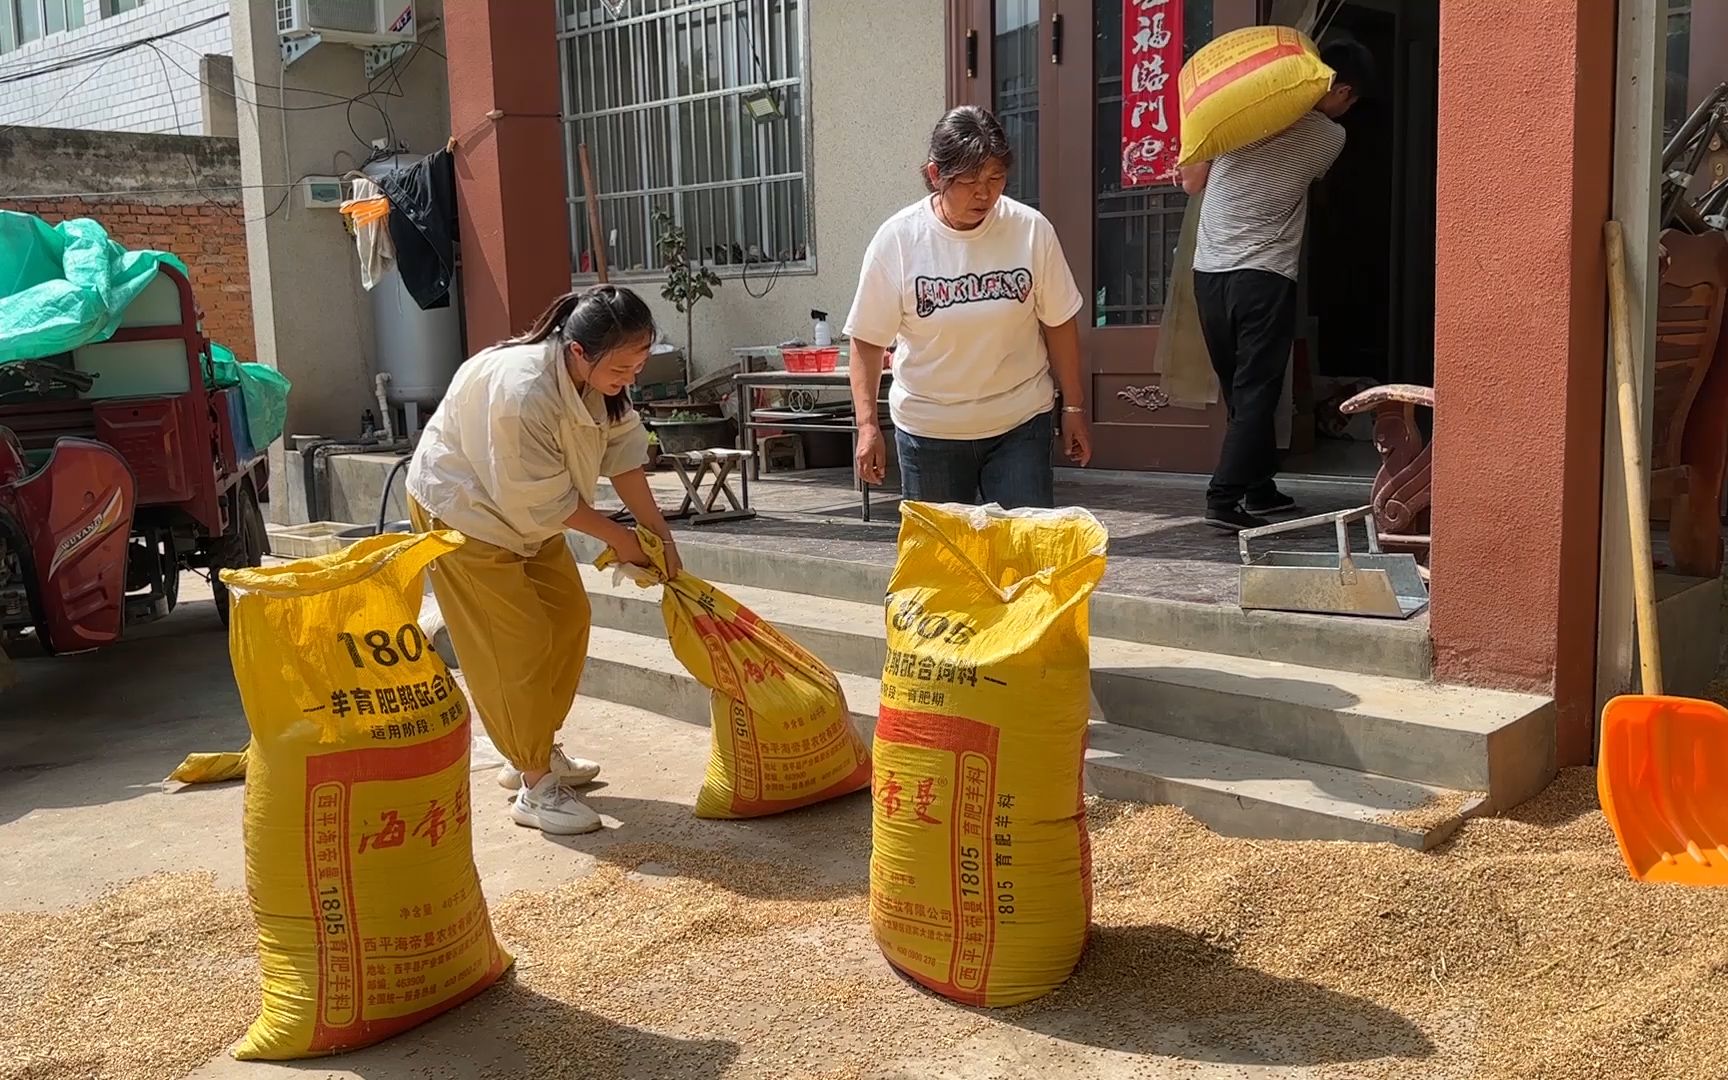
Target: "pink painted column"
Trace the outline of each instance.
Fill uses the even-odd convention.
[[[1441,10],[1437,255],[1436,384],[1432,630],[1437,677],[1449,681],[1552,695],[1557,700],[1559,760],[1564,766],[1591,758],[1605,351],[1605,277],[1601,235],[1610,197],[1616,5],[1595,0],[1444,0]]]
[[[557,4],[514,0],[463,0],[445,5],[451,128],[457,135],[456,165],[461,226],[462,288],[470,353],[527,328],[550,301],[572,287],[563,131],[559,121],[562,93],[557,47]]]

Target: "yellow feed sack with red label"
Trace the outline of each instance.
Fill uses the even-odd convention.
[[[642,585],[663,583],[662,614],[674,655],[710,694],[711,752],[704,783],[695,803],[699,818],[730,819],[771,815],[860,791],[871,784],[869,749],[854,727],[838,679],[826,665],[716,587],[686,572],[666,584],[662,541],[644,528],[638,530],[639,542],[654,564],[652,569],[620,568]],[[610,549],[596,563],[601,569],[619,564]]]
[[[992,1007],[1022,1003],[1054,989],[1073,972],[1087,941],[1091,901],[1090,866],[1082,787],[1090,695],[1088,599],[1105,571],[1106,530],[1084,510],[1018,512],[906,503],[886,614],[888,646],[874,748],[873,835],[870,901],[873,932],[889,961],[916,981],[959,1002]]]
[[[1208,161],[1286,130],[1319,102],[1332,86],[1334,71],[1321,61],[1315,44],[1297,29],[1279,26],[1255,26],[1228,32],[1196,51],[1182,68],[1178,84],[1182,118],[1180,164]]]
[[[425,567],[462,542],[457,533],[370,537],[332,555],[262,569],[222,572],[232,596],[230,655],[253,739],[246,750],[244,832],[248,890],[258,926],[263,1012],[232,1053],[242,1059],[289,1059],[336,1053],[374,1043],[432,1018],[490,986],[512,961],[495,940],[471,854],[470,713],[461,692],[417,626]]]

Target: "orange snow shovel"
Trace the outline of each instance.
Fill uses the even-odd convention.
[[[1712,702],[1663,695],[1655,608],[1654,573],[1639,415],[1633,377],[1623,230],[1618,221],[1605,225],[1612,347],[1628,509],[1642,694],[1616,697],[1607,703],[1602,716],[1598,768],[1599,798],[1630,874],[1639,881],[1694,885],[1728,885],[1728,710]]]

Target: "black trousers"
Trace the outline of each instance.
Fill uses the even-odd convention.
[[[1195,294],[1204,338],[1218,377],[1228,417],[1227,431],[1207,494],[1208,507],[1219,509],[1233,507],[1244,499],[1270,498],[1276,490],[1273,479],[1278,467],[1275,419],[1295,335],[1297,307],[1297,282],[1273,272],[1249,269],[1219,273],[1195,272]]]

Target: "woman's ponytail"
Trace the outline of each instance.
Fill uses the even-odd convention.
[[[525,334],[508,340],[505,344],[538,344],[555,337],[564,344],[578,344],[589,358],[597,360],[618,347],[648,339],[651,343],[657,332],[652,310],[634,291],[607,284],[561,295],[540,315]],[[631,410],[626,393],[619,393],[605,398],[608,418],[617,421]]]

